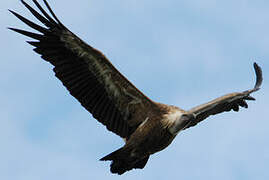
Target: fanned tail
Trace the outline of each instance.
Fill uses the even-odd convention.
[[[118,174],[120,175],[134,168],[136,168],[143,169],[145,166],[149,158],[149,156],[147,156],[141,159],[135,158],[136,157],[131,158],[129,154],[130,154],[129,152],[122,148],[121,148],[117,150],[100,159],[102,161],[112,161],[110,167],[111,174],[112,173]]]

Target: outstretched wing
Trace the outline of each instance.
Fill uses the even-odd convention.
[[[227,111],[232,111],[230,110],[239,111],[239,106],[246,108],[248,108],[248,104],[247,104],[246,100],[255,100],[254,98],[249,95],[254,92],[259,90],[262,83],[263,78],[262,77],[262,71],[260,67],[255,63],[254,62],[254,66],[256,77],[256,83],[254,88],[240,93],[233,93],[225,95],[207,103],[196,107],[187,112],[193,114],[195,118],[185,129],[194,126],[198,123],[202,121],[211,115],[213,115]]]
[[[124,138],[128,137],[135,130],[138,125],[146,119],[146,114],[139,111],[149,109],[154,103],[144,95],[121,74],[109,61],[103,54],[85,43],[65,27],[57,18],[51,9],[46,0],[44,2],[52,17],[44,10],[36,0],[32,0],[41,13],[38,12],[22,0],[23,4],[45,27],[36,24],[32,22],[13,11],[9,11],[26,24],[41,33],[35,33],[13,28],[9,29],[32,38],[36,40],[27,42],[35,47],[34,51],[41,55],[42,58],[54,65],[54,70],[56,77],[60,79],[69,92],[100,122],[104,124],[109,130]]]

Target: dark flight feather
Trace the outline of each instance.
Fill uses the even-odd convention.
[[[46,26],[46,28],[39,25],[31,21],[11,10],[9,11],[27,25],[35,30],[39,31],[41,34],[26,31],[14,28],[8,28],[16,32],[37,40],[38,41],[26,41],[31,45],[35,47],[34,51],[42,56],[42,58],[55,66],[53,69],[57,78],[61,80],[63,84],[76,99],[100,122],[107,126],[107,129],[112,131],[123,138],[128,138],[135,128],[146,118],[139,114],[127,117],[143,117],[134,119],[126,118],[130,108],[134,109],[133,113],[136,113],[135,109],[144,108],[148,108],[154,104],[138,90],[123,76],[118,72],[102,53],[86,44],[66,28],[55,15],[46,0],[43,1],[52,17],[48,14],[36,0],[32,0],[42,14],[38,12],[24,1],[21,0],[22,4],[31,12],[34,17]],[[136,103],[131,103],[135,101],[139,101]]]

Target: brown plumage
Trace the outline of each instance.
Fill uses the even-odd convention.
[[[9,11],[26,24],[40,33],[34,33],[14,28],[9,28],[14,31],[36,40],[27,42],[35,47],[34,51],[42,56],[40,57],[54,66],[53,70],[57,78],[61,80],[63,84],[74,97],[80,102],[82,106],[92,114],[94,118],[106,126],[108,130],[113,132],[126,140],[125,146],[100,159],[112,161],[111,166],[111,172],[121,174],[134,168],[144,168],[150,155],[167,147],[181,130],[194,126],[209,116],[231,110],[238,111],[240,106],[247,108],[246,100],[256,100],[250,94],[260,89],[262,81],[262,72],[260,67],[254,62],[254,67],[257,78],[255,88],[239,93],[233,93],[223,96],[212,101],[186,111],[174,106],[157,103],[149,99],[124,77],[111,63],[102,53],[85,43],[70,31],[60,22],[51,9],[46,0],[44,0],[45,5],[50,13],[50,15],[46,12],[36,0],[32,0],[40,12],[40,13],[23,1],[21,1],[23,4],[45,27],[38,25],[11,10]]]

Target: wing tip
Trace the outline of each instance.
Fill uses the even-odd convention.
[[[255,62],[254,61],[253,65],[255,72],[256,78],[256,82],[254,88],[256,91],[259,90],[263,80],[262,71],[261,67]]]
[[[17,17],[18,15],[19,14],[14,11],[10,9],[8,9],[9,12],[13,14],[13,15]]]
[[[7,29],[17,32],[18,29],[17,28],[7,27]]]
[[[13,10],[9,9],[7,10],[13,14],[15,12]]]
[[[260,66],[255,62],[254,61],[253,66],[255,71],[256,79],[255,86],[253,87],[255,88],[242,92],[249,95],[250,94],[259,90],[260,90],[261,85],[263,80],[262,70]]]

